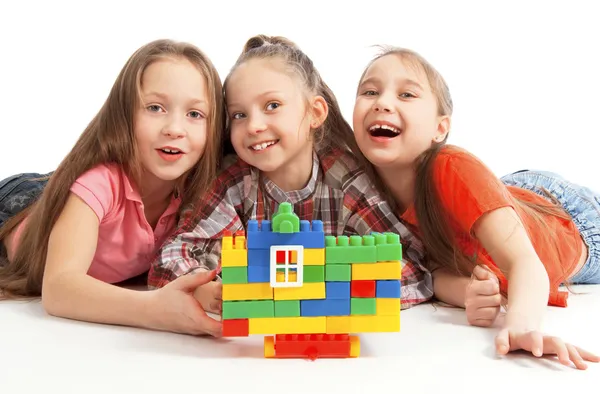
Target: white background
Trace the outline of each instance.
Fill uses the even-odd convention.
[[[466,147],[483,159],[498,176],[527,167],[555,171],[600,191],[598,174],[600,62],[598,55],[600,19],[593,1],[462,1],[366,1],[356,4],[333,1],[173,1],[105,1],[59,2],[6,1],[0,7],[0,86],[1,132],[0,179],[18,172],[53,171],[102,104],[118,72],[132,52],[145,43],[160,37],[194,42],[212,58],[223,79],[249,37],[260,33],[286,36],[301,46],[313,59],[338,98],[346,117],[350,121],[357,80],[377,44],[404,46],[419,51],[440,70],[449,83],[456,107],[450,142]],[[225,344],[183,336],[75,322],[47,317],[39,304],[0,303],[0,388],[39,393],[54,387],[64,392],[178,392],[229,392],[233,388],[255,392],[349,392],[441,392],[453,388],[476,393],[506,392],[520,387],[545,392],[577,390],[597,382],[598,364],[585,373],[520,355],[497,361],[491,349],[494,331],[465,326],[464,314],[424,305],[402,314],[402,333],[393,336],[363,335],[364,358],[337,362],[270,362],[261,359],[261,338]],[[598,313],[598,288],[593,296],[570,296],[570,308],[550,308],[548,331],[599,353],[598,320],[583,320]]]
[[[248,38],[256,34],[284,35],[296,42],[312,59],[337,96],[346,118],[350,121],[358,77],[374,52],[373,44],[389,44],[411,48],[421,53],[437,67],[449,83],[455,104],[455,111],[450,142],[469,149],[483,159],[498,176],[524,168],[551,170],[600,190],[600,179],[596,174],[600,136],[598,125],[600,78],[600,60],[598,55],[599,15],[593,2],[579,1],[380,1],[342,4],[336,1],[229,1],[103,1],[90,2],[38,1],[3,3],[0,13],[1,58],[0,65],[0,107],[2,111],[0,169],[0,178],[24,171],[45,172],[55,168],[103,103],[116,76],[128,57],[142,44],[158,38],[170,38],[192,42],[205,51],[214,62],[224,79]]]

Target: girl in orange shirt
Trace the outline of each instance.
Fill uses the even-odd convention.
[[[600,283],[600,195],[550,173],[523,171],[499,179],[477,158],[465,150],[445,144],[450,128],[452,100],[444,79],[428,62],[416,53],[405,49],[392,48],[375,58],[367,67],[360,79],[353,117],[354,130],[358,145],[373,166],[369,169],[374,180],[395,206],[397,213],[423,241],[430,259],[428,268],[433,272],[435,296],[442,301],[465,308],[471,324],[485,326],[495,322],[503,296],[507,297],[507,312],[503,326],[496,338],[496,348],[499,355],[522,348],[538,357],[545,353],[556,354],[563,364],[585,369],[585,361],[600,362],[600,357],[541,332],[542,318],[547,305],[566,306],[566,294],[557,290],[560,285],[566,283]]]

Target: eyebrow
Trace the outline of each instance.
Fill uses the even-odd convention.
[[[422,86],[417,81],[410,79],[400,79],[401,83],[407,85],[411,85],[421,90],[424,90]],[[375,83],[380,82],[378,78],[374,77],[370,77],[366,79],[359,85],[362,86],[365,84],[371,83]]]
[[[143,95],[146,96],[154,96],[159,98],[163,100],[168,100],[168,96],[164,94],[157,92],[149,92]],[[202,99],[194,98],[193,98],[189,100],[190,105],[191,104],[200,104],[207,105],[207,101]]]
[[[262,93],[256,96],[258,98],[262,98],[266,96],[273,95],[277,95],[282,96],[281,91],[275,90],[271,90]],[[232,102],[227,105],[229,107],[234,107],[239,105],[239,103],[237,102]]]

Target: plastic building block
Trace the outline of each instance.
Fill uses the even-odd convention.
[[[350,303],[351,308],[350,309],[350,315],[376,315],[376,298],[351,298]]]
[[[244,337],[249,336],[249,319],[223,319],[222,334],[223,337]]]
[[[304,300],[300,301],[301,315],[304,316],[348,316],[351,312],[351,304],[350,299],[320,299],[318,300]]]
[[[285,300],[281,301],[274,301],[274,317],[297,317],[301,316],[300,309],[300,300]]]
[[[354,264],[351,266],[352,270],[352,280],[377,280],[394,279],[401,280],[401,264],[398,260],[397,262],[380,262],[373,264]]]
[[[324,299],[326,294],[325,293],[325,285],[324,281],[319,283],[304,283],[303,287],[274,288],[274,300],[292,300],[315,299]]]
[[[333,335],[321,334],[287,335],[265,336],[264,345],[265,358],[307,358],[313,360],[320,358],[354,358],[359,356],[360,352],[360,343],[358,337],[343,334]]]
[[[249,319],[249,334],[298,334],[321,333],[325,333],[326,329],[326,317],[322,316],[318,317],[286,317],[264,318],[259,318]]]
[[[236,233],[235,237],[230,235],[223,237],[222,241],[221,264],[222,267],[231,267],[246,266],[248,261],[247,254],[248,252],[246,248],[246,237],[240,233]]]
[[[400,314],[401,301],[400,298],[376,298],[376,315],[385,316],[399,316]]]
[[[270,300],[256,300],[252,301],[224,301],[222,307],[222,319],[228,319],[256,318],[261,317],[274,317],[274,301]]]
[[[244,284],[222,284],[222,297],[223,301],[244,300],[256,300],[273,299],[273,289],[271,288],[269,283],[248,283]]]
[[[313,220],[311,229],[311,223],[307,221],[300,221],[300,231],[293,233],[281,233],[271,231],[271,225],[270,221],[264,220],[259,231],[258,222],[252,219],[248,223],[247,237],[247,249],[269,249],[271,245],[302,245],[306,248],[324,248],[325,240],[322,221]]]
[[[362,263],[372,263],[377,261],[377,249],[375,245],[375,238],[372,236],[340,236],[336,238],[332,236],[325,237],[326,249],[326,264],[339,264]]]
[[[344,282],[326,282],[326,299],[350,299],[351,295],[351,288],[350,290],[351,285],[349,281]]]
[[[399,235],[390,233],[377,233],[361,236],[333,236],[323,234],[323,222],[301,220],[293,213],[291,204],[283,202],[271,220],[249,221],[246,233],[225,234],[222,241],[223,314],[223,335],[227,337],[264,335],[265,358],[337,358],[358,357],[360,352],[360,339],[352,334],[400,331],[401,262],[402,250]]]
[[[372,298],[376,297],[376,280],[353,280],[351,283],[351,297],[360,298]]]
[[[376,286],[375,297],[380,298],[401,298],[401,284],[399,280],[376,280]]]
[[[325,265],[325,280],[328,282],[333,282],[337,281],[348,282],[352,279],[352,265]]]

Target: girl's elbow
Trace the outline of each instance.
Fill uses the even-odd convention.
[[[56,316],[62,316],[63,313],[61,308],[61,304],[65,304],[61,300],[61,293],[60,286],[57,286],[56,281],[48,278],[44,278],[42,288],[41,297],[42,305],[44,309],[49,315]]]

